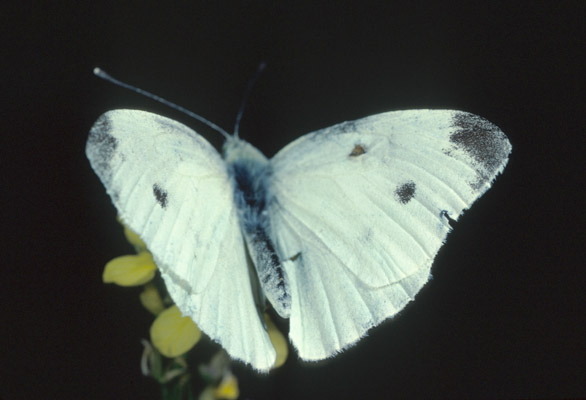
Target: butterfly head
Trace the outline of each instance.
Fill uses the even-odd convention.
[[[236,137],[229,137],[223,145],[222,151],[224,160],[229,164],[232,164],[238,161],[250,161],[264,163],[268,162],[268,159],[259,150],[249,143]]]

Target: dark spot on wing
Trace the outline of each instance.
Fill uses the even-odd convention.
[[[453,218],[451,218],[447,210],[442,210],[440,213],[440,217],[446,219],[451,227],[453,228],[455,226],[456,222]]]
[[[399,185],[395,191],[396,199],[402,204],[407,204],[414,196],[416,189],[416,185],[414,181],[409,181],[405,183],[400,185]]]
[[[365,147],[359,144],[356,144],[352,151],[350,152],[349,156],[352,157],[357,157],[366,153]]]
[[[153,186],[153,193],[157,201],[163,209],[165,209],[168,203],[168,193],[162,189],[159,185],[155,184]]]
[[[509,141],[500,129],[485,119],[469,113],[457,112],[453,118],[453,126],[457,129],[450,135],[450,142],[457,148],[464,150],[476,163],[475,167],[478,174],[478,180],[472,184],[473,188],[478,189],[482,187],[486,181],[492,179],[506,161],[511,148]]]
[[[91,129],[86,146],[86,153],[94,169],[106,184],[111,180],[111,170],[110,163],[115,153],[118,146],[118,140],[111,134],[112,130],[112,124],[107,114],[101,115]]]
[[[301,252],[298,253],[288,259],[291,261],[295,261],[301,256]]]

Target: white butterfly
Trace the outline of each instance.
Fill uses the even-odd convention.
[[[318,360],[330,357],[357,342],[371,328],[401,311],[429,279],[432,262],[450,230],[449,219],[455,219],[485,192],[505,166],[512,147],[503,132],[484,119],[466,112],[441,110],[417,110],[390,112],[332,126],[300,137],[269,160],[252,145],[232,135],[223,146],[223,157],[196,132],[177,122],[155,114],[136,110],[113,110],[102,115],[91,129],[86,150],[90,163],[105,186],[124,222],[141,236],[155,258],[170,295],[183,313],[191,317],[208,336],[222,345],[232,357],[250,364],[257,370],[266,371],[274,364],[276,356],[262,319],[265,297],[281,317],[290,318],[290,339],[303,360]]]

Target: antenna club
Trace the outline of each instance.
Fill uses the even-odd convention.
[[[105,71],[98,67],[95,67],[93,70],[94,75],[95,75],[99,77],[104,78],[109,76]]]
[[[109,81],[113,83],[116,83],[116,80],[105,71],[98,67],[95,67],[93,70],[94,75],[102,79]]]

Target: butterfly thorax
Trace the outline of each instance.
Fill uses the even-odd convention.
[[[248,143],[239,139],[229,139],[223,147],[224,158],[228,167],[229,174],[233,180],[234,200],[237,208],[240,223],[246,242],[248,251],[254,263],[259,280],[264,293],[278,313],[285,318],[289,316],[291,303],[290,291],[287,277],[273,243],[271,239],[270,231],[269,214],[266,208],[268,195],[267,183],[270,173],[269,160],[257,149]]]

